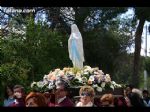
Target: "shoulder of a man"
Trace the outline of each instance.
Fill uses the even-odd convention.
[[[74,104],[71,100],[70,98],[66,97],[61,103],[67,106],[74,106]]]

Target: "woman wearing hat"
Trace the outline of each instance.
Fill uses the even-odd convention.
[[[76,107],[96,107],[96,105],[94,105],[93,101],[94,103],[94,97],[95,93],[93,88],[90,86],[84,86],[82,87],[81,87],[79,92],[80,98],[80,103],[79,101],[76,105]]]

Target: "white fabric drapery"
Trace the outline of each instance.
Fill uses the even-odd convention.
[[[79,31],[79,30],[76,24],[73,24],[71,27],[71,33],[70,37],[68,41],[68,45],[69,57],[72,61],[74,67],[81,69],[83,68],[83,62],[85,61],[84,56],[83,46],[83,42],[81,34]]]

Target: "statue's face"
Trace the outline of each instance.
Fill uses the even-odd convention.
[[[71,26],[71,30],[73,34],[74,33],[79,32],[79,30],[76,24],[74,24]]]

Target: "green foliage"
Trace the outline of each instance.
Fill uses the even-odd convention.
[[[26,34],[20,34],[12,33],[0,39],[0,43],[1,49],[0,55],[1,65],[0,69],[1,73],[1,82],[2,87],[8,83],[17,84],[21,84],[26,86],[27,90],[32,81],[36,81],[41,80],[44,74],[48,74],[50,70],[67,67],[73,65],[69,59],[68,46],[68,41],[69,35],[63,32],[69,27],[67,23],[71,22],[66,16],[57,12],[48,11],[57,16],[61,15],[59,22],[55,21],[57,25],[58,24],[65,25],[60,29],[56,28],[52,28],[47,25],[47,21],[44,23],[39,21],[36,23],[34,22],[35,18],[31,15],[27,15],[25,19],[17,15],[17,19],[21,19],[25,23],[18,23],[12,19],[10,19],[10,28],[14,27],[18,29],[23,30]],[[78,12],[73,15],[76,19],[75,21],[79,27],[83,38],[84,51],[85,57],[85,61],[84,65],[89,65],[93,67],[98,67],[106,73],[110,73],[115,81],[119,83],[126,83],[130,82],[133,66],[133,56],[127,55],[127,49],[133,42],[133,37],[132,32],[135,28],[136,24],[136,20],[125,18],[121,20],[118,16],[123,13],[127,10],[127,8],[103,7],[87,7],[89,8],[81,7],[77,7],[75,11]],[[49,20],[56,20],[52,17],[48,17]],[[60,8],[55,8],[56,9],[62,9]],[[90,19],[88,22],[88,17]],[[53,21],[51,21],[53,25]],[[66,22],[65,24],[64,19]]]
[[[67,36],[65,35],[63,35],[56,31],[53,31],[47,27],[42,25],[41,23],[34,24],[34,22],[32,19],[28,22],[30,23],[27,25],[26,39],[24,42],[24,43],[26,47],[26,52],[27,52],[25,56],[28,57],[29,61],[33,66],[32,70],[33,70],[35,76],[34,77],[35,79],[33,80],[38,80],[44,75],[42,74],[46,74],[52,69],[59,67],[61,68],[65,66],[68,66],[69,64],[68,54],[66,44],[67,46]]]
[[[148,20],[146,21],[150,21],[150,15],[149,10],[150,12],[150,7],[135,7],[135,14],[139,20],[141,18]]]
[[[0,69],[1,75],[1,81],[5,81],[5,83],[9,84],[13,83],[14,84],[19,84],[17,83],[24,85],[25,85],[24,83],[27,79],[27,75],[26,75],[28,71],[28,70],[21,65],[21,63],[17,62],[13,62],[15,63],[8,63],[2,64]]]
[[[24,35],[20,35],[12,33],[0,39],[1,51],[1,64],[2,62],[0,69],[1,74],[0,75],[1,87],[3,87],[9,83],[12,84],[19,84],[24,85],[28,92],[28,88],[32,81],[40,80],[43,76],[44,74],[48,74],[50,70],[51,70],[58,67],[63,68],[64,66],[68,66],[72,64],[68,57],[69,55],[67,51],[68,51],[67,44],[67,35],[63,35],[57,31],[53,31],[46,26],[39,22],[36,25],[32,17],[26,19],[27,24],[26,27],[26,34]],[[18,27],[14,25],[13,25],[13,27]]]
[[[148,58],[145,58],[145,64],[144,68],[146,69],[149,76],[150,76],[150,57],[146,57]]]
[[[124,53],[126,52],[126,48],[131,44],[129,44],[131,37],[129,38],[128,36],[121,34],[117,32],[111,28],[107,31],[102,29],[93,31],[91,32],[87,32],[84,36],[84,46],[86,62],[89,65],[93,66],[97,66],[101,69],[108,73],[109,73],[113,74],[115,69],[118,65],[114,63],[116,63],[116,59]]]

